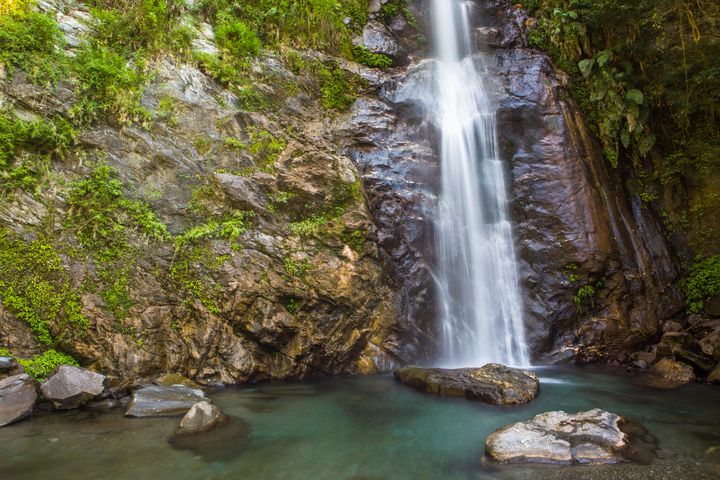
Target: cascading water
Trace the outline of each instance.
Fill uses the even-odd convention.
[[[433,0],[433,8],[431,13],[436,57],[434,72],[434,91],[427,106],[439,130],[442,181],[437,225],[438,271],[436,276],[441,308],[442,362],[448,366],[479,366],[490,361],[512,365],[528,365],[529,361],[524,338],[521,296],[519,289],[511,223],[509,219],[503,168],[498,151],[495,112],[473,58],[468,2],[460,0]]]

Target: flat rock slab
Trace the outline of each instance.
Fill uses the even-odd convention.
[[[92,399],[104,391],[104,384],[105,376],[82,368],[64,365],[58,368],[57,372],[41,385],[40,389],[44,397],[48,400],[52,402],[56,409],[71,409],[76,408]]]
[[[133,417],[174,416],[180,416],[186,414],[196,403],[207,400],[203,391],[198,389],[194,389],[183,385],[161,386],[157,386],[153,385],[144,387],[134,392],[131,400],[125,413],[126,416]]]
[[[32,412],[37,399],[36,386],[36,382],[28,374],[20,374],[0,380],[0,427],[4,426],[22,419],[30,415]]]
[[[443,396],[458,396],[473,400],[480,400],[490,404],[505,405],[516,405],[528,403],[536,397],[539,391],[539,380],[535,374],[525,370],[513,368],[498,364],[488,364],[480,368],[443,369],[439,368],[427,368],[412,366],[402,368],[394,372],[396,380],[424,392],[437,394]]]
[[[485,448],[488,457],[499,463],[545,463],[556,464],[591,463],[595,464],[634,461],[647,464],[654,456],[655,446],[654,439],[641,427],[626,420],[618,415],[598,409],[572,414],[561,411],[555,411],[539,414],[529,421],[516,423],[497,430],[486,439]]]

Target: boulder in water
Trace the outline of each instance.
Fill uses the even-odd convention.
[[[652,458],[655,448],[654,439],[648,435],[642,427],[630,423],[618,415],[598,409],[572,414],[561,411],[555,411],[539,414],[529,421],[516,423],[497,430],[486,439],[485,448],[487,455],[493,460],[500,463],[545,463],[560,464],[583,463],[616,463],[626,461],[635,461],[646,463]]]
[[[0,380],[0,427],[4,426],[22,419],[28,416],[32,413],[37,397],[35,380],[25,373],[12,376]]]
[[[176,434],[194,434],[210,430],[227,422],[227,417],[221,412],[220,408],[212,404],[208,401],[203,401],[195,403],[182,419]]]
[[[104,384],[105,376],[82,368],[66,365],[62,365],[58,369],[47,381],[42,384],[40,388],[43,395],[46,399],[52,402],[55,408],[60,409],[71,409],[76,408],[104,392]]]
[[[202,390],[196,389],[181,385],[163,386],[152,385],[144,387],[134,392],[131,400],[125,413],[126,416],[133,417],[174,416],[185,415],[196,403],[207,400]]]
[[[654,377],[650,379],[650,383],[656,386],[669,388],[693,382],[696,378],[692,367],[684,363],[671,358],[663,358],[651,367],[650,371]]]
[[[439,368],[427,368],[412,366],[402,368],[394,372],[396,380],[422,391],[443,396],[459,396],[474,400],[480,400],[490,404],[505,405],[517,405],[527,403],[534,399],[539,391],[539,381],[536,375],[531,372],[498,364],[488,364],[480,368],[443,369]]]

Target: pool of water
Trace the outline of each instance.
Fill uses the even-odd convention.
[[[354,378],[336,378],[306,383],[273,383],[241,388],[230,388],[211,394],[212,400],[236,420],[225,431],[186,445],[171,445],[169,441],[179,419],[125,419],[120,411],[105,413],[82,411],[44,415],[0,429],[0,480],[48,479],[58,480],[107,479],[300,479],[327,480],[414,479],[664,479],[720,479],[720,388],[692,384],[676,390],[660,390],[641,385],[632,378],[589,370],[548,368],[536,370],[542,380],[540,396],[529,405],[517,408],[501,408],[461,399],[445,399],[422,394],[395,382],[389,375]],[[659,441],[658,458],[650,465],[580,466],[567,467],[527,466],[496,467],[482,462],[484,439],[491,431],[511,422],[527,419],[540,412],[560,409],[573,412],[599,407],[640,421]]]

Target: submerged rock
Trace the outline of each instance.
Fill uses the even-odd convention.
[[[58,368],[57,372],[42,384],[40,388],[44,397],[53,403],[54,407],[58,409],[71,409],[76,408],[104,392],[104,384],[105,376],[82,368],[64,365]]]
[[[28,375],[23,373],[0,380],[0,427],[4,426],[22,419],[28,416],[32,413],[37,397],[35,380]]]
[[[651,458],[654,450],[654,441],[641,427],[632,425],[618,415],[598,409],[572,414],[561,411],[555,411],[539,414],[529,421],[516,423],[497,430],[486,439],[485,446],[486,453],[492,460],[502,463],[545,463],[560,464],[583,463],[617,463],[625,461],[637,461],[645,463]]]
[[[168,373],[157,378],[154,383],[164,386],[179,385],[183,385],[188,387],[193,388],[199,389],[201,386],[196,382],[182,375],[175,373]]]
[[[498,364],[488,364],[480,368],[443,369],[439,368],[426,368],[411,366],[402,368],[394,372],[395,378],[399,381],[412,387],[425,392],[438,394],[442,396],[461,396],[473,400],[480,400],[490,404],[507,405],[515,405],[527,403],[534,399],[537,395],[539,390],[539,380],[534,373],[524,370],[508,367]]]
[[[227,422],[227,418],[218,407],[212,404],[208,401],[202,401],[193,405],[181,420],[179,428],[175,434],[194,434],[210,430]]]
[[[130,417],[173,416],[185,415],[197,402],[206,401],[205,395],[201,390],[179,385],[173,385],[171,386],[150,386],[144,387],[134,392],[125,414]]]
[[[250,429],[248,424],[243,419],[236,417],[228,417],[222,428],[215,428],[190,435],[176,434],[169,439],[169,443],[178,450],[189,450],[209,461],[227,461],[240,455],[249,447],[250,442],[249,433]]]

